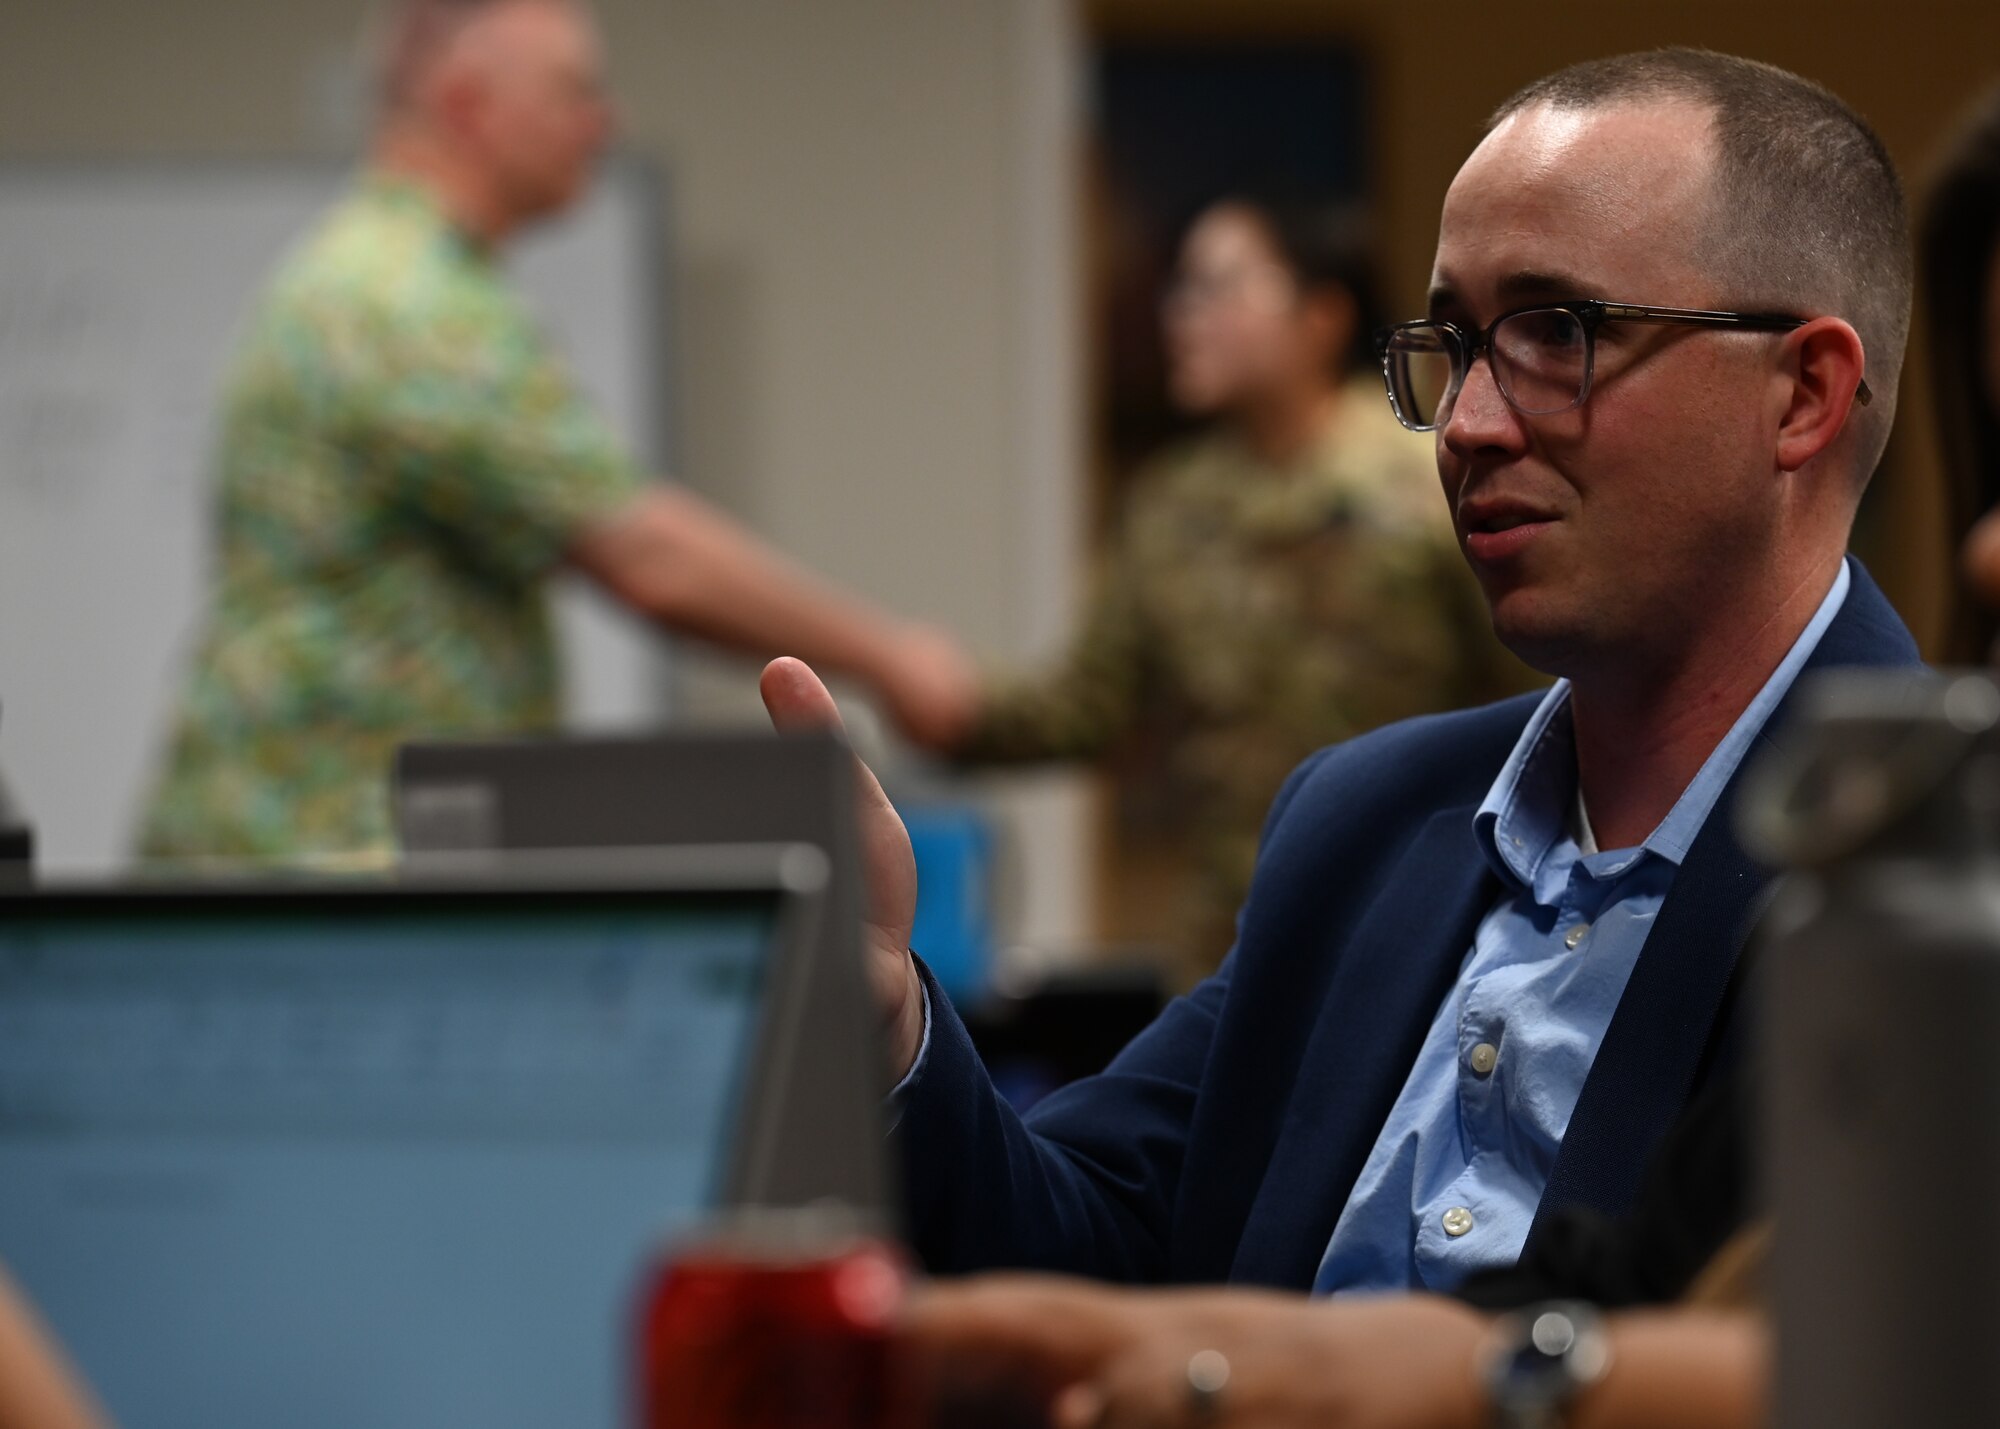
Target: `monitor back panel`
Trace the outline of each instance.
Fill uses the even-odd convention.
[[[785,1207],[834,1198],[893,1225],[899,1219],[880,1103],[890,1078],[861,961],[862,904],[852,752],[832,735],[717,732],[649,736],[414,743],[399,749],[394,772],[398,836],[413,868],[483,850],[524,851],[802,843],[821,849],[828,862],[824,921],[814,935],[803,1000],[812,1010],[763,1070],[759,1123],[770,1134],[741,1188],[743,1200]]]

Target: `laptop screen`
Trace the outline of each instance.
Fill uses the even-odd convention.
[[[173,901],[140,917],[107,904],[9,910],[0,924],[0,1251],[118,1421],[135,1426],[609,1426],[625,1422],[633,1311],[663,1239],[713,1205],[726,1176],[764,988],[777,944],[777,893],[523,901],[383,897]]]

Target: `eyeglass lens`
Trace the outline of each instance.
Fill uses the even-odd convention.
[[[1576,407],[1587,387],[1591,368],[1591,341],[1587,329],[1574,313],[1556,307],[1515,313],[1496,324],[1490,335],[1489,357],[1495,378],[1509,403],[1524,414],[1547,414]],[[1398,408],[1408,423],[1424,429],[1436,426],[1445,407],[1461,383],[1466,365],[1463,339],[1448,325],[1425,323],[1396,330],[1385,352],[1385,370]]]

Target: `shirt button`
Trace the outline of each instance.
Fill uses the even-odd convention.
[[[1468,1056],[1468,1063],[1471,1070],[1475,1075],[1484,1078],[1492,1072],[1497,1062],[1497,1049],[1493,1044],[1482,1042],[1472,1048]]]
[[[1474,1222],[1471,1212],[1465,1207],[1455,1207],[1446,1211],[1441,1218],[1443,1229],[1448,1236],[1454,1238],[1462,1237],[1473,1228]]]
[[[1577,948],[1590,931],[1590,925],[1586,923],[1579,923],[1570,929],[1565,936],[1564,940],[1566,948],[1573,950]]]

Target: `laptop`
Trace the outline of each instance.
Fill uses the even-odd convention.
[[[815,1147],[787,1134],[790,1086],[838,1068],[871,1029],[828,1025],[807,999],[830,885],[826,860],[811,847],[747,847],[510,864],[503,880],[436,875],[392,885],[248,885],[41,891],[0,898],[0,1253],[119,1423],[155,1429],[611,1426],[627,1422],[635,1314],[668,1242],[719,1209],[810,1188]]]

